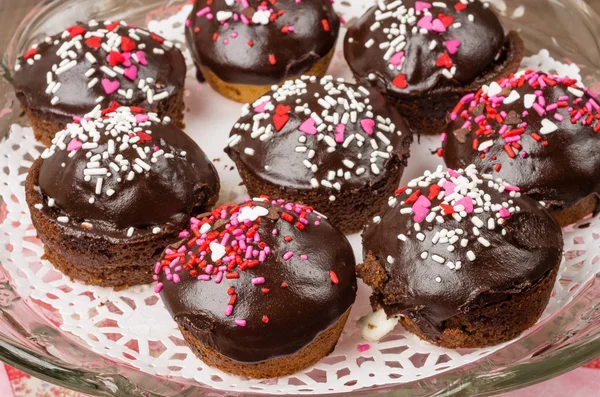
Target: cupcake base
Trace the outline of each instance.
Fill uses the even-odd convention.
[[[207,67],[198,64],[197,66],[203,79],[216,91],[223,96],[234,101],[242,103],[252,103],[271,89],[272,85],[264,85],[264,86],[240,84],[228,83],[221,79]],[[313,65],[310,69],[302,74],[311,76],[324,77],[334,53],[335,49],[331,49],[330,52]],[[298,76],[289,76],[290,79]]]
[[[518,294],[514,294],[504,301],[458,314],[444,322],[438,339],[432,339],[426,336],[415,321],[408,315],[400,316],[399,320],[406,330],[416,335],[421,339],[442,347],[454,349],[463,348],[479,348],[492,346],[512,340],[531,327],[539,320],[549,301],[557,277],[560,260],[553,270],[549,273],[539,282],[528,290]],[[365,260],[364,264],[358,265],[357,272],[366,284],[379,289],[388,277],[375,256],[370,251]],[[371,301],[375,307],[379,304],[374,296]]]
[[[561,211],[550,211],[561,227],[566,227],[583,219],[587,216],[595,212],[599,204],[599,198],[595,195],[589,195],[572,207],[564,209]]]
[[[524,55],[524,42],[516,32],[512,31],[506,35],[500,63],[496,64],[468,86],[454,89],[435,90],[423,96],[405,96],[399,97],[384,94],[387,101],[395,106],[401,115],[405,117],[411,129],[415,133],[425,135],[437,135],[443,132],[447,125],[447,115],[465,94],[477,91],[481,86],[508,76],[517,71]]]
[[[72,122],[72,119],[60,117],[23,107],[25,113],[34,132],[35,139],[44,145],[49,147],[56,132],[64,129],[68,123]],[[171,118],[173,124],[182,130],[185,126],[184,119],[185,104],[183,98],[183,90],[180,90],[176,95],[160,103],[156,109],[149,109],[148,111],[156,112],[160,118],[167,116]]]
[[[61,223],[35,208],[35,204],[43,204],[43,199],[38,188],[38,184],[41,162],[38,158],[32,166],[26,180],[26,200],[30,209],[32,222],[40,239],[44,244],[44,259],[48,260],[60,271],[72,279],[88,284],[105,287],[112,287],[117,290],[140,284],[147,284],[153,282],[154,267],[165,247],[178,240],[178,230],[171,226],[163,228],[161,233],[156,234],[148,233],[142,236],[127,238],[117,238],[70,227]],[[211,209],[218,197],[207,198],[205,207],[198,212]]]
[[[338,229],[345,234],[350,234],[360,232],[366,222],[376,214],[387,202],[399,185],[405,164],[397,164],[392,167],[389,173],[389,178],[380,181],[377,185],[364,187],[351,191],[334,192],[336,199],[332,202],[329,195],[317,191],[309,190],[286,189],[280,186],[264,182],[256,178],[241,162],[236,160],[236,167],[251,197],[258,197],[265,194],[273,199],[283,199],[313,207],[317,211],[326,216],[328,221]]]
[[[195,354],[205,363],[211,367],[215,367],[225,372],[235,375],[258,379],[279,377],[293,374],[313,365],[333,351],[339,339],[350,312],[350,307],[337,322],[317,336],[315,340],[295,354],[255,363],[246,363],[233,360],[202,343],[189,332],[180,326],[183,337]]]

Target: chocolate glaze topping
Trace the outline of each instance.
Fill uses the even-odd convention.
[[[329,53],[335,45],[339,33],[340,20],[329,1],[319,0],[272,0],[268,1],[248,0],[237,0],[215,1],[197,0],[186,25],[186,39],[196,65],[202,65],[208,68],[221,79],[229,83],[255,85],[268,85],[277,84],[289,77],[299,75],[307,71],[319,60]]]
[[[502,49],[504,38],[504,31],[496,15],[484,4],[477,0],[444,0],[440,2],[429,2],[410,0],[386,0],[371,8],[349,28],[345,38],[344,55],[355,76],[362,84],[376,86],[382,93],[395,96],[424,94],[433,90],[454,88],[469,85],[493,66]]]
[[[387,280],[372,293],[374,306],[382,306],[388,316],[405,315],[415,321],[429,339],[437,339],[440,335],[444,322],[455,315],[503,301],[532,288],[557,266],[562,256],[563,241],[560,227],[540,204],[518,193],[518,188],[477,173],[473,165],[464,170],[443,172],[440,167],[435,173],[427,173],[399,190],[387,209],[367,226],[363,235],[364,252],[373,254],[385,270]],[[369,274],[358,274],[364,279],[368,279]]]
[[[185,59],[174,44],[156,35],[123,22],[91,22],[73,26],[58,34],[48,37],[17,60],[13,82],[18,98],[27,109],[43,113],[51,120],[66,124],[73,121],[73,116],[81,116],[89,112],[99,104],[106,109],[114,101],[127,106],[138,106],[150,110],[156,110],[160,102],[177,93],[183,88],[186,71]]]
[[[281,356],[294,354],[310,343],[322,332],[337,322],[354,302],[356,291],[355,262],[351,247],[345,236],[307,207],[278,201],[259,201],[255,200],[239,205],[232,204],[220,207],[203,217],[193,218],[189,230],[182,232],[182,242],[167,251],[156,269],[159,281],[156,288],[176,322],[203,344],[234,360],[241,362],[258,362]]]
[[[57,133],[51,146],[41,154],[42,162],[39,175],[39,188],[45,202],[37,209],[60,222],[74,229],[118,239],[135,238],[140,236],[178,230],[187,225],[191,216],[206,210],[205,203],[218,194],[219,181],[214,167],[194,141],[179,129],[158,119],[154,113],[144,114],[141,109],[121,107],[102,112],[97,108],[78,123],[69,124],[66,129]]]
[[[404,163],[409,154],[409,146],[412,141],[412,136],[401,117],[375,90],[327,77],[321,79],[304,76],[294,81],[288,80],[282,86],[260,98],[255,103],[245,105],[242,110],[242,116],[234,126],[225,150],[233,160],[242,162],[256,177],[269,183],[295,189],[314,190],[334,197],[341,190],[351,190],[374,185],[387,178],[393,167]]]
[[[534,71],[509,79],[504,79],[480,90],[474,95],[463,98],[451,115],[451,123],[442,137],[444,146],[440,152],[448,166],[458,168],[473,163],[484,173],[489,173],[521,187],[521,192],[544,202],[552,210],[560,210],[573,206],[589,195],[600,196],[600,123],[595,95],[577,85],[575,80],[550,76]]]

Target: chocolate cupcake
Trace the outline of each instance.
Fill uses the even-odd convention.
[[[17,95],[34,131],[36,139],[49,146],[54,134],[70,123],[91,111],[97,106],[108,109],[115,101],[121,105],[142,107],[148,111],[157,112],[159,117],[169,117],[178,127],[183,127],[183,91],[186,68],[184,59],[179,49],[172,43],[159,36],[121,21],[113,22],[90,22],[73,26],[54,36],[49,36],[18,59],[15,68],[13,83]]]
[[[176,127],[161,120],[153,113],[145,113],[138,108],[120,107],[101,111],[97,108],[77,123],[68,124],[66,129],[57,133],[51,144],[33,164],[26,180],[26,198],[38,236],[44,244],[45,258],[66,275],[88,284],[119,288],[152,282],[153,266],[166,246],[178,241],[178,231],[187,225],[191,216],[209,210],[218,199],[219,179],[213,166],[193,140]]]
[[[329,1],[317,0],[280,0],[276,1],[232,0],[214,2],[210,0],[197,0],[186,24],[186,39],[198,71],[198,78],[202,81],[206,80],[217,92],[230,99],[244,103],[251,102],[286,79],[302,75],[324,76],[332,57],[339,32],[340,20]]]
[[[292,374],[314,364],[334,349],[347,319],[357,291],[354,255],[348,239],[309,207],[261,197],[239,205],[231,204],[222,206],[207,214],[192,219],[190,229],[181,233],[183,240],[166,250],[156,268],[158,283],[156,288],[192,350],[207,364],[232,374],[256,378],[270,378]]]
[[[506,36],[496,15],[488,8],[488,4],[475,0],[447,0],[440,2],[429,2],[410,0],[385,0],[379,2],[349,28],[344,45],[344,54],[356,78],[361,84],[376,87],[407,119],[414,132],[421,134],[438,134],[443,131],[447,114],[463,95],[475,91],[483,84],[489,83],[516,71],[524,54],[524,44],[516,32],[509,32]]]
[[[243,107],[242,116],[234,126],[225,151],[233,159],[250,194],[256,196],[263,194],[309,205],[327,216],[331,223],[346,233],[359,231],[367,220],[375,214],[397,187],[407,161],[412,135],[394,108],[386,103],[383,97],[375,91],[328,76],[321,79],[304,76],[300,79],[287,81],[279,88]]]
[[[357,267],[358,276],[374,290],[371,299],[373,309],[383,309],[388,317],[397,316],[404,327],[421,338],[437,345],[449,348],[473,348],[495,345],[515,338],[539,319],[550,298],[562,256],[563,241],[560,227],[548,212],[536,201],[520,194],[518,188],[486,174],[479,174],[472,164],[466,170],[429,172],[400,189],[395,197],[390,198],[389,206],[366,227],[363,236],[365,262]]]
[[[443,157],[449,167],[459,168],[472,163],[481,171],[519,186],[522,193],[544,203],[562,226],[569,225],[592,213],[598,213],[600,200],[600,119],[596,95],[577,85],[575,80],[553,76],[534,71],[528,71],[483,87],[477,93],[463,97],[450,116],[450,124],[442,138],[443,142],[438,154]]]

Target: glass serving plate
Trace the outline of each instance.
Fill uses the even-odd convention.
[[[527,386],[553,377],[578,367],[600,354],[600,272],[584,284],[577,286],[577,292],[569,303],[550,315],[531,331],[514,342],[475,362],[417,381],[395,385],[374,386],[352,392],[357,395],[384,394],[398,396],[456,396],[491,395]],[[87,345],[60,328],[59,322],[42,313],[30,300],[20,297],[6,268],[0,262],[0,359],[17,368],[45,380],[89,394],[107,396],[220,396],[226,393],[193,382],[149,374],[123,362],[95,352]],[[540,49],[549,49],[554,59],[578,65],[583,83],[596,92],[600,91],[597,84],[600,80],[600,19],[582,0],[533,0],[517,1],[492,0],[506,29],[518,30],[525,40],[528,55],[537,54]],[[0,140],[7,139],[12,124],[27,125],[10,85],[12,69],[18,54],[22,54],[32,43],[75,22],[91,19],[125,19],[131,23],[146,25],[150,19],[162,18],[174,13],[190,1],[182,0],[53,0],[43,2],[31,11],[17,29],[2,60],[0,87]],[[371,3],[364,0],[354,0],[353,4],[343,1],[336,6],[350,24],[356,15],[344,14],[349,8],[366,10]],[[0,235],[1,248],[10,254],[13,248],[8,242],[10,235]],[[5,208],[0,198],[0,224],[12,221],[17,228],[18,221],[6,218]],[[600,233],[594,231],[592,244],[599,245]],[[584,222],[576,226],[582,228],[591,226]],[[242,394],[227,390],[226,395]]]

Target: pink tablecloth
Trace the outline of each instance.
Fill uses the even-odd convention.
[[[555,379],[518,391],[505,394],[500,397],[531,397],[535,396],[554,397],[592,397],[600,395],[600,359],[582,368],[573,371]],[[0,397],[86,397],[86,395],[49,384],[8,366],[0,364]]]

